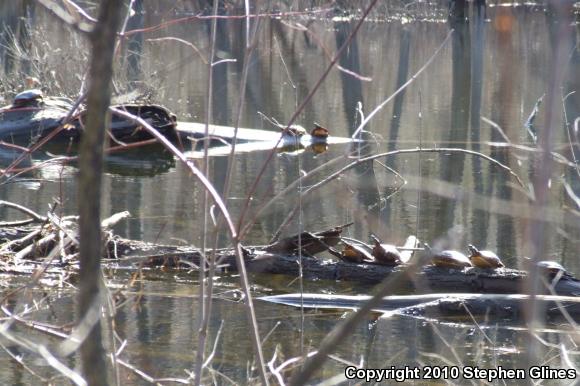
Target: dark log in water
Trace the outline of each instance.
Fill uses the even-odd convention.
[[[447,292],[521,294],[523,281],[527,277],[527,272],[508,268],[493,270],[487,270],[476,268],[467,268],[463,270],[444,268],[427,265],[406,280],[404,288],[398,289],[402,292],[414,291],[419,292]],[[302,256],[302,263],[304,278],[311,279],[353,281],[368,285],[374,285],[379,283],[390,275],[404,272],[407,265],[389,266],[374,264],[359,264],[316,257]],[[161,246],[117,238],[115,245],[119,261],[136,262],[149,266],[167,265],[173,267],[199,265],[201,256],[199,251],[181,247]],[[257,273],[280,274],[295,276],[299,274],[298,255],[265,252],[263,247],[248,248],[246,262],[247,271]],[[580,281],[571,277],[563,276],[553,286],[554,293],[564,296],[580,296]],[[221,271],[237,271],[235,257],[232,250],[218,250]],[[109,249],[110,256],[114,258],[113,249]]]
[[[369,262],[361,264],[319,256],[321,251],[339,243],[341,231],[348,224],[323,231],[312,233],[307,232],[281,240],[271,245],[244,248],[246,268],[248,272],[298,276],[300,258],[297,254],[298,240],[302,246],[303,255],[301,259],[304,277],[310,279],[352,281],[371,286],[381,282],[391,275],[404,274],[403,284],[395,291],[401,293],[413,292],[418,293],[474,293],[489,294],[494,293],[517,294],[522,292],[522,285],[527,275],[525,271],[506,268],[491,270],[476,268],[455,269],[425,265],[413,274],[406,272],[408,265],[390,266]],[[200,251],[190,247],[166,246],[115,237],[109,237],[104,257],[113,264],[197,268],[202,260]],[[0,238],[5,240],[0,249],[5,255],[7,264],[0,268],[4,272],[22,272],[22,265],[15,271],[15,266],[22,263],[31,262],[24,267],[34,268],[35,259],[43,256],[55,245],[39,250],[37,243],[59,229],[48,225],[44,227],[31,227],[0,229]],[[563,275],[546,272],[546,276],[539,276],[538,279],[551,284],[553,293],[566,296],[580,296],[580,282],[568,274]],[[216,250],[220,272],[237,271],[235,255],[231,249]],[[64,267],[77,259],[75,243],[71,241],[70,246],[66,251],[67,257],[58,263]],[[401,261],[408,262],[417,239],[410,236],[404,246],[409,249],[401,252]],[[113,223],[127,215],[123,213],[109,219]],[[72,240],[76,231],[68,227]],[[545,294],[552,293],[545,284]],[[26,250],[31,244],[34,248],[30,252]],[[103,227],[107,228],[109,221],[104,221]],[[318,257],[310,256],[315,253]]]

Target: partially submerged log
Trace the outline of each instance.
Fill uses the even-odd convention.
[[[265,247],[251,247],[244,263],[248,272],[287,275],[295,277],[299,275],[299,261],[302,261],[302,271],[305,278],[309,279],[353,281],[368,285],[376,285],[391,275],[404,273],[408,265],[390,266],[375,264],[358,264],[304,255],[302,257],[292,254],[273,253],[264,251]],[[476,268],[470,268],[462,270],[444,268],[427,265],[415,274],[408,277],[404,287],[397,289],[402,292],[414,291],[419,292],[448,292],[516,294],[522,292],[522,285],[528,274],[524,271],[507,268],[495,270],[487,270]],[[109,257],[116,258],[118,262],[137,263],[149,266],[154,265],[181,266],[189,268],[200,265],[201,255],[199,251],[184,247],[162,246],[117,238],[115,242],[115,250],[109,249]],[[552,285],[555,294],[567,296],[580,296],[580,281],[572,277],[562,277]],[[221,271],[237,271],[235,256],[231,250],[225,249],[217,252]]]
[[[240,142],[269,142],[274,144],[280,140],[281,135],[281,131],[255,129],[249,128],[238,128],[236,132],[236,127],[217,125],[209,125],[208,132],[210,139],[217,139],[230,142],[235,138]],[[349,143],[353,141],[351,138],[337,137],[333,136],[323,137],[317,137],[309,134],[305,134],[298,137],[290,135],[283,136],[282,140],[287,145],[301,143],[304,147],[315,143],[321,143],[334,144]],[[177,130],[180,135],[185,136],[192,137],[196,139],[203,139],[205,136],[206,127],[205,123],[189,122],[179,121],[177,124]],[[271,144],[270,148],[276,147]]]
[[[281,240],[271,245],[245,248],[245,264],[248,272],[289,275],[295,277],[299,275],[301,261],[304,278],[311,279],[353,281],[371,286],[381,282],[391,275],[402,274],[406,276],[402,286],[396,289],[398,293],[413,291],[417,293],[440,292],[489,293],[517,294],[522,292],[522,286],[527,274],[526,272],[507,268],[492,270],[469,268],[461,270],[426,265],[411,275],[406,272],[407,265],[390,266],[370,263],[358,264],[345,261],[339,261],[308,255],[320,252],[326,248],[337,243],[344,225],[326,231],[311,233],[307,232]],[[198,268],[202,259],[200,251],[190,247],[166,246],[119,238],[106,233],[105,258],[112,264]],[[47,256],[46,251],[51,251],[52,256],[60,256],[54,262],[63,266],[76,263],[76,244],[74,225],[52,220],[51,214],[51,223],[43,226],[43,231],[31,236],[19,234],[19,242],[8,242],[0,246],[0,254],[4,255],[4,262],[12,256],[14,262],[21,263],[25,259],[32,259]],[[580,296],[580,282],[571,276],[566,275],[555,279],[551,285],[553,293],[568,296]],[[219,268],[222,272],[237,271],[236,257],[230,248],[216,251],[219,263]],[[128,215],[124,213],[114,216],[103,224],[104,228]],[[296,253],[299,239],[304,242],[301,257]],[[0,271],[11,272],[10,264],[0,265]],[[41,248],[36,244],[43,238],[48,238],[49,242]],[[46,234],[47,228],[59,233],[58,237],[50,238],[51,233]],[[27,248],[26,242],[35,244],[29,251],[19,253]],[[413,246],[416,239],[412,235],[409,239]],[[553,280],[549,277],[540,276],[548,282]],[[547,285],[545,293],[551,293]],[[58,243],[63,238],[66,243]]]
[[[488,320],[502,318],[508,318],[512,320],[523,318],[526,308],[532,300],[529,295],[511,294],[482,294],[459,293],[455,294],[437,294],[389,296],[383,298],[380,305],[372,310],[389,315],[395,314],[419,316],[431,318],[466,316],[475,317],[484,317]],[[372,297],[365,295],[353,296],[321,294],[301,294],[295,293],[262,297],[258,299],[264,301],[291,306],[318,309],[347,309],[356,310]],[[580,316],[580,298],[565,296],[539,295],[535,299],[541,308],[545,309],[545,315],[550,318],[566,318],[570,316],[577,320]]]

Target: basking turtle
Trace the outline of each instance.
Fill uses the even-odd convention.
[[[450,250],[446,250],[438,252],[431,249],[429,245],[426,242],[424,245],[427,250],[431,253],[431,258],[432,264],[438,267],[461,269],[473,266],[469,258],[462,253],[458,251]]]
[[[302,252],[310,255],[314,255],[327,250],[331,247],[335,246],[341,240],[340,236],[344,228],[351,226],[353,222],[335,227],[327,230],[314,233],[307,232],[303,232],[299,234],[278,240],[265,247],[266,252],[279,253],[296,253],[302,250]]]
[[[555,261],[550,261],[546,260],[537,262],[537,265],[541,273],[542,273],[553,278],[560,274],[561,274],[561,277],[569,278],[573,276],[559,263]]]
[[[314,127],[309,134],[313,137],[318,138],[327,138],[329,135],[329,130],[322,126],[317,123],[314,123]]]
[[[474,246],[470,244],[468,247],[470,254],[469,258],[472,264],[477,267],[485,269],[492,269],[504,267],[504,265],[499,257],[493,252],[488,250],[484,250],[480,251]]]
[[[321,154],[327,151],[328,149],[328,144],[324,142],[315,142],[317,143],[313,143],[310,148],[315,154]]]
[[[60,126],[69,113],[74,103],[66,98],[43,96],[42,90],[32,89],[17,94],[10,106],[0,108],[0,140],[7,139],[14,143],[29,144],[33,141],[47,136]],[[176,124],[175,116],[168,110],[162,106],[133,104],[115,105],[119,109],[140,117],[146,121],[171,141],[177,139]],[[146,130],[141,129],[141,125],[113,113],[110,124],[110,132],[116,140],[126,142],[135,142],[154,138]],[[78,113],[74,114],[63,130],[56,132],[53,141],[77,141],[81,137],[82,129],[86,119],[86,109],[81,106]]]
[[[306,128],[305,130],[302,126],[296,125],[292,125],[285,131],[286,127],[281,127],[281,131],[286,135],[292,136],[295,137],[300,137],[306,134]]]
[[[43,100],[43,92],[39,89],[29,89],[31,90],[26,90],[16,95],[13,100],[12,107],[13,108],[34,107],[38,107],[42,104]]]
[[[342,260],[348,262],[355,263],[372,262],[374,261],[373,257],[367,248],[362,245],[360,245],[348,242],[342,239],[342,243],[344,244],[342,252],[336,256]]]
[[[398,265],[402,264],[401,255],[396,246],[388,244],[382,244],[380,240],[373,233],[370,236],[373,241],[374,241],[374,245],[372,251],[372,255],[378,263],[385,265]]]

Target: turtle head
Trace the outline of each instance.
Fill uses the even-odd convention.
[[[370,233],[369,237],[376,243],[374,244],[379,244],[381,243],[380,240],[375,234],[371,233]]]
[[[473,245],[469,244],[468,246],[468,250],[469,252],[472,256],[477,255],[479,254],[479,250]]]

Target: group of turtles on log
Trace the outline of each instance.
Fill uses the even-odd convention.
[[[242,247],[246,272],[295,277],[299,275],[311,280],[347,281],[359,283],[363,286],[373,286],[390,277],[402,277],[393,293],[451,293],[520,294],[525,292],[525,283],[529,273],[522,270],[504,267],[499,258],[487,251],[479,251],[472,247],[470,259],[459,252],[435,251],[424,248],[417,248],[418,240],[413,236],[408,237],[403,248],[384,244],[374,235],[372,245],[340,235],[345,225],[318,232],[304,232],[280,239],[270,244]],[[190,268],[204,263],[201,250],[189,247],[166,246],[116,238],[109,246],[107,254],[112,264],[138,264],[152,267],[157,266]],[[580,295],[580,282],[555,261],[545,261],[538,264],[540,290],[544,293],[575,297]],[[205,251],[209,255],[216,253],[220,262],[220,268],[222,272],[239,270],[235,252],[230,247],[214,251]],[[338,258],[334,259],[324,258],[327,252]],[[413,257],[413,251],[426,251],[418,255]]]
[[[315,233],[306,232],[279,241],[265,248],[267,252],[281,252],[292,253],[298,251],[311,255],[322,252],[326,250],[334,256],[345,262],[357,264],[375,264],[389,266],[396,266],[406,263],[410,255],[406,258],[402,256],[401,250],[421,250],[421,248],[400,248],[391,244],[384,244],[375,234],[369,234],[374,245],[370,246],[358,240],[346,238],[341,236],[342,229],[352,224],[347,224],[327,231]],[[438,267],[462,270],[471,267],[487,270],[494,270],[505,267],[501,259],[495,252],[488,250],[480,250],[470,243],[467,248],[469,252],[468,256],[457,250],[447,250],[437,251],[431,248],[428,243],[424,243],[424,249],[429,253],[430,261],[434,267]],[[539,261],[537,265],[541,273],[549,277],[572,277],[561,264],[554,261]],[[341,252],[334,248],[340,242],[343,246]]]
[[[375,285],[390,277],[401,278],[394,293],[483,293],[519,294],[523,292],[528,272],[503,266],[500,258],[488,251],[480,251],[471,245],[469,258],[457,251],[435,251],[424,248],[417,248],[418,242],[416,236],[409,236],[402,248],[382,243],[380,239],[373,235],[371,245],[342,235],[345,225],[317,232],[305,232],[278,240],[268,245],[242,246],[245,267],[248,272],[267,274],[279,274],[295,277],[299,275],[314,280],[347,281],[359,283],[364,286]],[[108,235],[105,242],[104,264],[115,266],[183,267],[189,269],[200,266],[209,260],[203,258],[203,251],[191,246],[162,245],[120,238],[109,233],[110,225],[104,225],[104,234]],[[49,255],[53,249],[59,248],[60,229],[70,229],[71,234],[75,235],[75,220],[58,221],[58,227],[52,223],[56,221],[51,214],[51,223],[46,225],[20,228],[0,228],[0,253],[5,261],[15,263],[1,265],[0,272],[32,272],[38,259]],[[537,272],[544,273],[537,278],[543,284],[540,290],[544,293],[578,297],[580,293],[580,283],[559,264],[553,261],[539,262]],[[214,253],[219,259],[219,270],[223,272],[239,270],[239,260],[232,248],[205,251],[211,257]],[[58,270],[75,260],[78,253],[75,242],[66,243],[62,258],[53,267]],[[323,258],[327,252],[339,258],[335,259]],[[414,258],[413,251],[425,251]],[[116,214],[110,218],[119,218],[121,214]],[[106,224],[113,222],[105,219]]]
[[[403,274],[397,282],[402,284],[392,289],[372,311],[432,318],[445,317],[482,317],[485,321],[523,318],[533,298],[524,291],[524,280],[529,273],[506,267],[497,254],[488,250],[480,250],[473,245],[468,245],[469,256],[455,250],[436,251],[424,243],[424,248],[413,248],[418,240],[411,235],[403,248],[383,243],[376,235],[370,234],[372,244],[340,236],[343,226],[333,230],[311,234],[307,232],[281,240],[274,244],[276,251],[296,254],[305,253],[302,262],[304,274],[320,278],[344,280],[356,280],[368,284],[377,284],[392,274]],[[539,279],[547,284],[539,288],[539,292],[533,297],[550,320],[563,321],[562,316],[574,319],[580,318],[580,283],[556,261],[541,261],[537,263]],[[371,296],[354,296],[298,293],[267,296],[260,300],[304,308],[355,309],[361,307],[370,300]],[[269,273],[291,273],[293,265],[289,256],[277,256],[271,266],[265,266]],[[320,252],[323,246],[340,261],[334,262],[325,261],[309,254],[309,252]],[[424,250],[425,254],[415,262],[417,268],[411,275],[407,275],[411,255],[414,250]],[[260,257],[247,261],[253,271],[253,265],[260,261]],[[297,239],[305,240],[305,250],[297,246]],[[341,250],[334,249],[338,244],[342,244]]]

